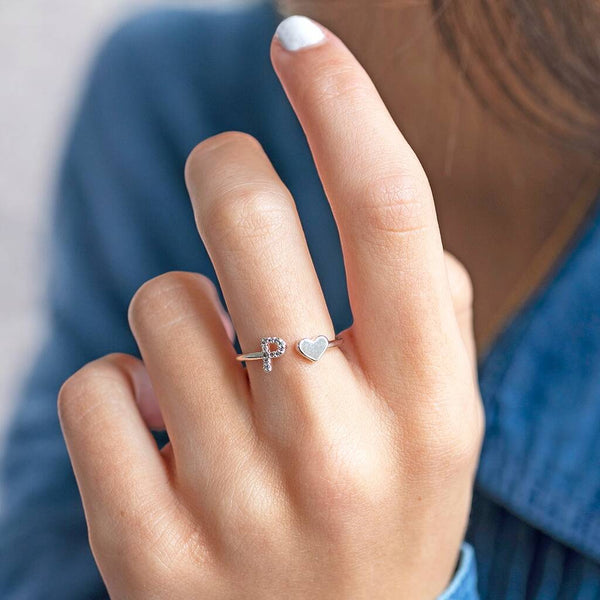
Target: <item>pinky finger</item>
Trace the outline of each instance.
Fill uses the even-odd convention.
[[[147,376],[142,362],[132,356],[115,354],[103,358],[89,364],[75,374],[63,385],[58,398],[59,417],[82,498],[91,534],[94,523],[101,523],[101,533],[109,536],[118,534],[121,521],[147,513],[150,506],[159,506],[168,500],[170,487],[166,465],[138,407],[137,398],[145,395],[147,402],[152,391],[147,386]]]

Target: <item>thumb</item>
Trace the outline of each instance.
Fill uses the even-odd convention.
[[[461,262],[448,252],[445,252],[445,261],[453,304],[455,313],[463,341],[471,358],[474,369],[477,367],[477,355],[473,325],[473,290],[471,279],[467,270]]]

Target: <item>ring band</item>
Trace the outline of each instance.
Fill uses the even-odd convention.
[[[236,359],[241,362],[257,361],[259,360],[263,361],[263,370],[268,373],[272,372],[273,367],[272,361],[283,356],[287,349],[287,344],[283,339],[276,337],[266,337],[261,339],[261,350],[256,352],[247,353],[238,355]],[[329,348],[342,346],[343,340],[337,337],[333,340],[329,340],[326,336],[321,335],[313,339],[306,338],[299,341],[296,347],[301,356],[312,362],[318,362]]]
[[[287,347],[286,342],[280,338],[276,337],[267,337],[261,339],[261,351],[238,355],[236,358],[238,361],[243,362],[263,360],[263,370],[269,374],[272,370],[272,360],[280,357],[285,354]]]

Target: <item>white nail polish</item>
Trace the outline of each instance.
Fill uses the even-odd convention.
[[[321,28],[307,17],[294,15],[287,18],[281,22],[276,31],[276,35],[283,46],[289,51],[295,51],[312,46],[317,45],[325,40],[325,35]]]

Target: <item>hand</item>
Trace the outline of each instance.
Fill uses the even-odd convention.
[[[199,274],[171,273],[144,284],[130,304],[130,322],[144,361],[115,354],[89,364],[65,383],[59,397],[60,418],[85,507],[92,549],[112,598],[293,599],[433,599],[452,579],[467,521],[482,430],[482,413],[475,379],[468,276],[455,260],[444,257],[431,192],[423,169],[391,118],[366,73],[338,38],[326,31],[323,43],[293,53],[274,38],[272,61],[306,133],[340,230],[355,325],[343,334],[343,347],[329,349],[317,364],[304,360],[293,347],[297,339],[334,333],[293,202],[260,145],[246,134],[230,132],[203,141],[189,157],[186,176],[199,230],[215,266],[243,351],[258,350],[262,336],[279,336],[291,344],[285,356],[274,360],[272,373],[265,373],[260,362],[237,363],[213,285]],[[160,408],[151,419],[165,424],[171,442],[159,453],[148,429],[148,409],[155,401]]]

